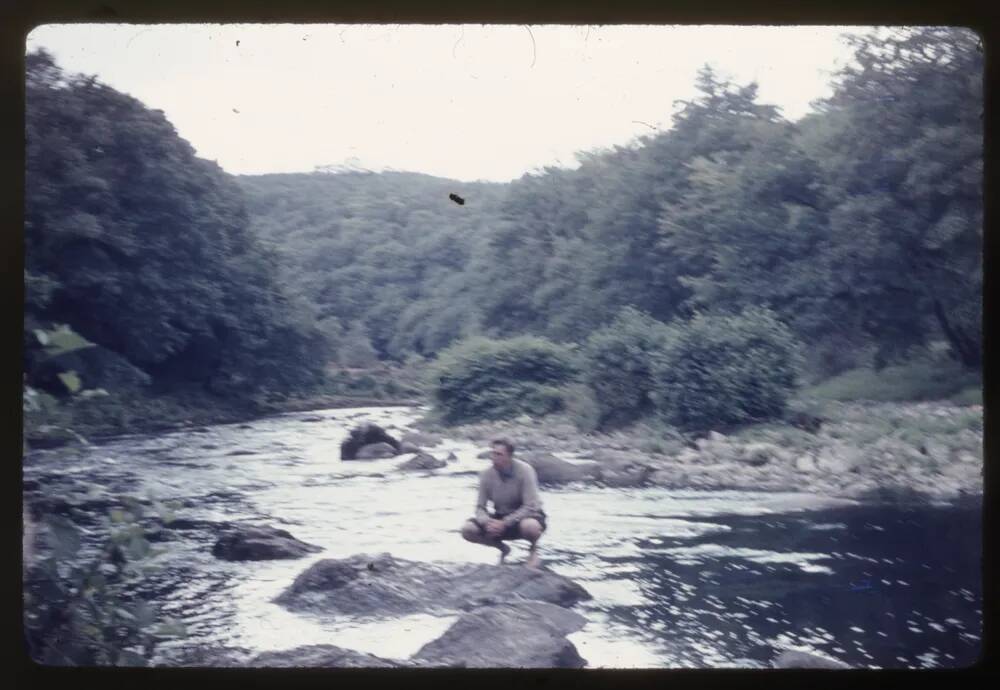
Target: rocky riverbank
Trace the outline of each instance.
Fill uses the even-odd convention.
[[[567,419],[556,416],[534,419],[524,416],[512,421],[498,421],[443,428],[427,417],[419,425],[422,429],[487,445],[493,438],[509,438],[516,444],[518,456],[534,465],[543,483],[556,484],[577,481],[595,481],[608,486],[661,486],[676,488],[806,491],[859,500],[953,500],[982,493],[983,445],[983,406],[961,406],[944,403],[825,403],[818,428],[808,431],[785,424],[756,425],[728,434],[713,432],[702,438],[690,438],[643,423],[608,433],[581,434]]]

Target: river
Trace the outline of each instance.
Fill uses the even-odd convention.
[[[968,666],[979,657],[982,621],[980,505],[906,507],[861,505],[804,493],[605,488],[570,485],[543,489],[543,502],[550,519],[540,552],[547,567],[582,584],[594,598],[577,606],[589,624],[569,637],[592,668],[754,668],[767,666],[778,648],[814,650],[863,668],[939,668]],[[290,613],[270,601],[316,559],[385,552],[407,559],[494,563],[497,551],[464,542],[457,531],[474,507],[480,448],[461,440],[447,440],[430,451],[441,458],[452,451],[457,458],[441,471],[408,473],[395,470],[401,459],[340,462],[338,446],[350,428],[366,419],[400,434],[421,414],[418,408],[329,409],[149,436],[124,437],[71,454],[60,449],[30,452],[23,469],[26,480],[53,487],[75,476],[113,491],[182,502],[178,515],[195,520],[240,521],[284,528],[325,551],[299,560],[225,563],[210,555],[215,536],[207,531],[177,531],[142,593],[188,627],[185,640],[162,645],[156,662],[166,664],[187,648],[220,644],[261,652],[323,642],[391,658],[406,658],[446,629],[455,618],[420,614],[392,620],[322,619]],[[515,541],[512,560],[524,559],[526,548]]]

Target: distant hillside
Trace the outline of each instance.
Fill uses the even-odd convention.
[[[466,183],[412,172],[320,172],[303,174],[274,174],[236,177],[245,192],[252,229],[260,239],[272,243],[282,260],[282,276],[288,288],[312,304],[323,329],[337,343],[368,338],[380,356],[402,357],[408,351],[429,351],[449,342],[458,332],[425,335],[418,331],[437,328],[427,318],[415,316],[448,284],[448,279],[465,270],[474,243],[496,216],[506,185],[497,183]],[[400,330],[399,321],[407,318],[420,324]],[[458,195],[465,203],[460,205],[449,196]]]

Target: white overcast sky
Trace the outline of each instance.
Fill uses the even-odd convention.
[[[409,25],[147,25],[78,24],[39,26],[28,35],[27,50],[45,47],[66,71],[87,73],[161,111],[203,158],[214,160],[230,173],[302,172],[351,161],[376,170],[390,167],[457,179],[507,181],[547,165],[575,166],[574,152],[624,144],[657,128],[669,128],[673,101],[692,97],[696,70],[706,63],[738,82],[758,81],[761,101],[781,106],[784,116],[794,120],[808,112],[810,101],[828,95],[830,75],[849,59],[850,51],[839,38],[848,27],[654,26],[555,26]]]

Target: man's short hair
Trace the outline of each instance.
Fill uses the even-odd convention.
[[[491,445],[500,445],[505,447],[509,456],[513,456],[514,450],[514,446],[509,440],[505,439],[496,439],[491,442]]]

